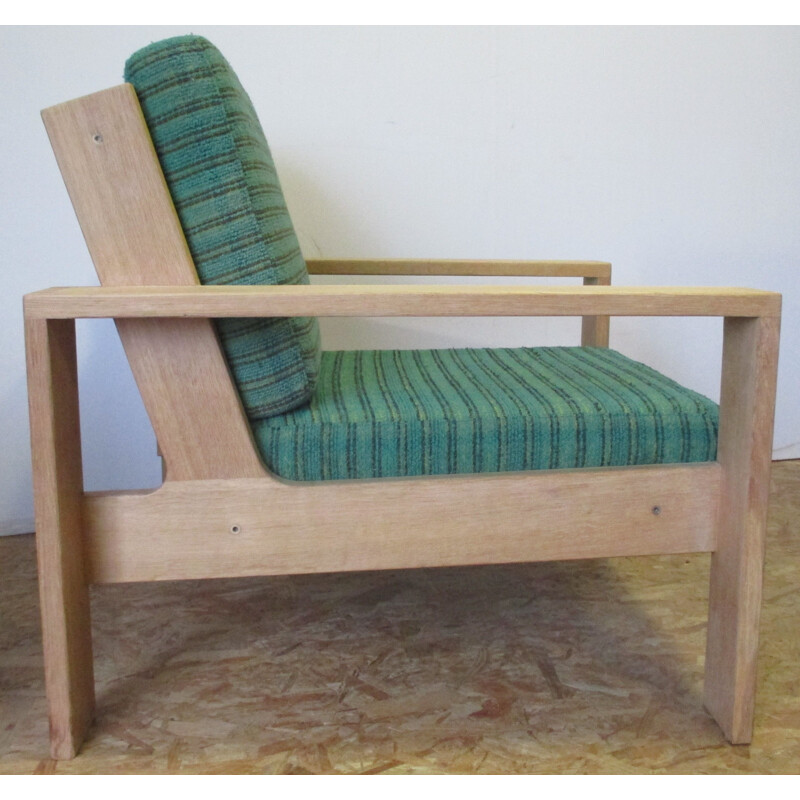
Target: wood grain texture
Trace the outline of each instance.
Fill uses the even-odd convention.
[[[128,285],[198,283],[188,248],[161,170],[133,86],[125,84],[43,110],[42,118],[89,250],[103,283]]]
[[[198,285],[198,277],[132,85],[126,84],[47,109],[42,114],[56,157],[101,283],[105,286],[129,285]],[[222,477],[264,474],[252,444],[250,431],[212,324],[204,318],[190,321],[117,319],[118,330],[171,477],[177,479]],[[180,420],[193,420],[193,436],[186,436]]]
[[[781,297],[778,293],[739,288],[693,287],[683,288],[661,287],[562,286],[558,287],[361,285],[355,286],[237,286],[117,287],[55,288],[26,295],[24,301],[26,312],[30,317],[67,318],[228,317],[295,316],[582,316],[590,315],[629,316],[709,316],[764,317],[780,315]]]
[[[751,745],[731,747],[702,705],[703,665],[708,597],[709,553],[457,568],[107,585],[92,587],[98,715],[79,758],[65,762],[48,759],[46,704],[42,679],[34,539],[30,535],[0,537],[0,703],[0,772],[4,774],[406,774],[675,774],[796,775],[800,758],[800,699],[798,692],[800,593],[800,460],[773,463],[767,544],[755,728]]]
[[[128,581],[405,568],[713,550],[706,702],[731,741],[748,741],[752,720],[763,532],[774,394],[780,295],[748,289],[610,287],[610,266],[602,263],[430,261],[310,262],[316,274],[468,274],[531,275],[547,270],[559,277],[584,277],[581,287],[437,286],[358,286],[200,287],[133,90],[125,85],[47,110],[43,116],[103,287],[46,290],[25,297],[44,635],[55,757],[73,755],[92,714],[92,670],[87,581]],[[607,345],[609,315],[726,317],[719,464],[289,485],[265,473],[209,318],[276,316],[473,316],[582,316],[584,344]],[[73,318],[115,318],[167,465],[166,482],[155,492],[82,495]],[[542,670],[553,685],[552,664]]]
[[[309,274],[328,275],[397,275],[440,276],[483,276],[553,277],[562,278],[574,277],[611,279],[611,263],[598,261],[540,260],[466,260],[444,259],[307,259],[306,263]]]
[[[582,276],[584,285],[611,285],[611,264],[607,262],[583,261],[435,260],[391,260],[311,260],[306,262],[310,274],[330,275],[465,276],[494,277],[507,276],[573,278]],[[609,317],[588,316],[582,318],[581,346],[607,347],[609,342]]]
[[[94,714],[94,688],[89,597],[84,565],[84,541],[82,533],[82,496],[83,490],[74,322],[26,320],[26,342],[37,548],[46,683],[48,699],[52,758],[72,758],[76,753]]]
[[[706,672],[705,702],[732,743],[747,743],[752,736],[765,535],[768,500],[778,353],[779,323],[773,319],[726,319],[724,329],[723,362],[718,460],[723,470],[723,487],[717,548],[712,558]]]
[[[713,549],[720,470],[716,464],[654,466],[395,479],[307,483],[256,480],[168,482],[156,492],[88,495],[84,507],[92,581],[108,582],[387,569],[599,557],[603,556],[706,551]]]
[[[606,316],[586,316],[582,317],[581,345],[585,347],[609,347],[610,317]],[[610,272],[607,276],[586,277],[583,282],[584,286],[609,286],[611,282]]]

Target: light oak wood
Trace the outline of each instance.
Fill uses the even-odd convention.
[[[0,536],[0,559],[6,578],[0,580],[0,630],[7,631],[0,660],[14,670],[2,684],[2,773],[198,773],[412,773],[507,774],[516,770],[557,775],[575,771],[576,764],[593,773],[796,774],[800,760],[797,689],[800,547],[795,533],[800,515],[800,460],[773,462],[759,658],[756,726],[750,747],[728,747],[705,713],[695,690],[702,671],[707,606],[708,556],[700,554],[517,565],[287,577],[121,584],[93,591],[96,668],[112,691],[100,690],[97,724],[76,762],[50,761],[43,749],[41,705],[29,690],[39,682],[41,666],[32,655],[40,628],[27,612],[36,605],[30,567],[34,543],[31,536]],[[322,746],[309,746],[310,732],[325,732]],[[355,712],[366,720],[355,737],[351,724]]]
[[[611,273],[611,263],[602,261],[534,260],[465,260],[443,259],[307,259],[306,263],[309,274],[328,275],[390,275],[498,277],[502,276],[567,278],[574,277],[602,279],[610,283]]]
[[[310,274],[327,275],[458,276],[498,277],[502,276],[547,277],[565,278],[582,276],[584,285],[611,285],[611,264],[607,262],[587,261],[525,261],[503,260],[412,260],[394,259],[372,260],[346,260],[314,259],[306,262]],[[581,345],[586,346],[607,347],[609,342],[609,317],[588,316],[582,318]]]
[[[89,595],[84,566],[82,523],[82,498],[83,490],[74,321],[26,320],[25,324],[37,549],[46,685],[49,707],[52,758],[73,758],[91,722],[94,711],[94,689]]]
[[[87,581],[104,582],[373,569],[713,550],[706,703],[731,741],[748,741],[752,724],[753,681],[780,301],[779,294],[748,289],[610,287],[610,266],[604,262],[310,261],[315,274],[515,275],[581,277],[586,285],[573,287],[467,286],[353,286],[201,287],[133,90],[125,85],[42,112],[103,287],[55,289],[29,294],[24,300],[46,667],[54,757],[74,755],[92,715],[92,672]],[[580,316],[585,345],[607,346],[609,315],[726,317],[719,464],[712,464],[306,484],[293,484],[269,475],[262,465],[210,319],[215,317],[308,316]],[[82,493],[73,319],[114,317],[167,464],[164,486],[153,492]]]
[[[584,286],[556,287],[360,285],[356,286],[238,286],[122,287],[55,288],[25,295],[24,302],[26,312],[30,317],[63,318],[229,317],[301,316],[584,316],[588,314],[617,316],[733,316],[742,317],[779,316],[781,297],[778,293],[748,289],[696,287],[685,288]]]
[[[198,285],[198,277],[132,85],[125,84],[44,110],[42,116],[63,177],[102,285]],[[254,455],[250,431],[211,322],[204,318],[190,321],[126,319],[117,319],[119,333],[165,460],[165,468],[172,479],[227,477],[264,474],[259,461]],[[196,420],[196,433],[189,438],[180,429],[179,420]],[[187,391],[186,386],[203,386],[203,392]]]
[[[723,491],[720,512],[718,545],[712,557],[705,690],[705,703],[732,743],[747,743],[752,739],[759,623],[772,444],[779,334],[779,322],[775,319],[732,319],[725,320],[718,459],[723,469]]]
[[[88,495],[84,505],[89,567],[93,583],[447,566],[705,551],[714,549],[720,472],[717,464],[652,467],[588,469],[381,480],[305,483],[253,480],[170,482],[155,492]]]
[[[586,316],[582,317],[581,345],[585,347],[609,347],[610,317],[606,316]],[[610,272],[608,275],[595,277],[585,277],[583,282],[584,286],[609,286],[611,282]]]
[[[42,118],[84,236],[102,283],[169,285],[179,283],[198,283],[192,260],[133,87],[124,84],[43,110]]]

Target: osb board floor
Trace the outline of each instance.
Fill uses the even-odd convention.
[[[99,587],[92,594],[98,700],[97,720],[79,758],[57,763],[49,759],[32,536],[0,538],[0,773],[796,773],[800,767],[799,627],[800,599],[800,462],[782,462],[774,467],[754,742],[749,746],[730,747],[702,707],[701,696],[709,556],[665,557],[455,569]]]

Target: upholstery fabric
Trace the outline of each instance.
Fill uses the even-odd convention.
[[[294,480],[321,480],[708,461],[716,458],[718,411],[716,404],[642,364],[606,348],[540,348],[323,352],[316,394],[307,407],[254,423],[253,430],[265,464],[277,475]]]
[[[125,64],[125,79],[135,87],[202,284],[294,284],[309,283],[305,263],[288,213],[270,151],[252,104],[226,60],[212,44],[198,36],[186,36],[159,41],[135,53]],[[316,319],[295,318],[287,319],[227,319],[216,321],[221,342],[250,420],[276,415],[307,402],[312,395],[319,365],[319,333]]]
[[[283,319],[229,319],[217,321],[220,338],[265,464],[277,475],[294,480],[349,479],[706,461],[716,458],[717,405],[647,367],[605,348],[542,348],[320,352],[316,319]],[[223,56],[203,37],[185,36],[156,43],[135,53],[126,63],[125,78],[135,87],[202,284],[307,284],[308,275],[286,207],[270,151],[250,101]]]

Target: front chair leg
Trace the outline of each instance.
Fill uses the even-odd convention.
[[[49,708],[51,754],[54,759],[69,759],[76,755],[92,719],[94,711],[94,688],[89,597],[84,568],[81,510],[83,493],[74,320],[27,319],[25,324],[36,524],[36,536],[45,665],[45,679]]]
[[[724,330],[723,359],[718,458],[723,470],[723,487],[719,517],[717,548],[712,556],[705,682],[705,705],[733,744],[749,743],[752,735],[756,678],[756,664],[771,456],[779,329],[779,318],[726,318]]]

